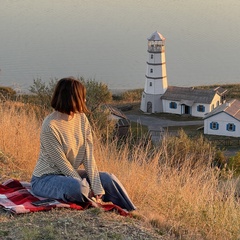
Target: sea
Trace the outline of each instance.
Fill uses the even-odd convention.
[[[168,84],[175,86],[192,86],[233,83],[240,83],[240,0],[113,0],[20,0],[0,0],[0,86],[10,86],[20,92],[27,91],[32,84],[34,79],[40,79],[44,82],[69,76],[82,77],[107,84],[110,90],[119,90],[144,88],[147,56],[147,39],[153,32],[158,31],[166,38],[166,57]]]

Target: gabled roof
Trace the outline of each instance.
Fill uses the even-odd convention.
[[[120,110],[116,108],[109,105],[104,105],[104,107],[106,107],[110,112],[112,114],[118,117],[123,119],[127,119],[127,116]]]
[[[236,99],[235,99],[230,102],[227,102],[219,106],[205,116],[205,119],[217,114],[224,112],[231,116],[240,121],[240,101]]]
[[[228,90],[221,87],[218,87],[213,90],[216,91],[220,94],[218,95],[221,95],[225,94],[229,91]]]
[[[119,127],[127,127],[127,129],[130,125],[130,121],[125,114],[122,113],[122,111],[116,108],[109,105],[103,105],[103,107],[109,110],[111,115],[110,114],[110,119],[115,120],[117,120],[116,126]]]
[[[164,99],[168,100],[179,101],[183,103],[185,102],[200,103],[210,104],[212,101],[216,93],[220,95],[217,90],[212,90],[198,89],[191,87],[183,87],[169,86],[166,91],[162,96],[161,98]]]

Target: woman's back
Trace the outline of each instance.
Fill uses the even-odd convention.
[[[90,128],[89,123],[84,113],[76,113],[71,116],[57,111],[55,111],[47,116],[43,123],[42,127],[41,136],[40,143],[41,141],[38,163],[35,168],[34,173],[35,176],[40,176],[44,174],[60,174],[59,170],[54,162],[56,161],[60,162],[62,161],[60,156],[67,159],[76,170],[83,161],[85,156],[86,146],[86,139],[91,139]]]

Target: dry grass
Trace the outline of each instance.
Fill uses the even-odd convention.
[[[7,159],[9,167],[11,168],[12,173],[14,176],[21,175],[26,178],[30,178],[32,170],[36,163],[37,155],[38,157],[39,146],[40,120],[37,119],[36,112],[34,108],[30,106],[17,102],[13,103],[9,102],[6,102],[0,105],[0,154],[4,155],[5,160]]]
[[[230,177],[222,179],[218,170],[211,168],[210,163],[215,155],[215,149],[209,143],[204,141],[201,137],[191,141],[185,134],[181,132],[180,137],[167,137],[163,140],[162,145],[153,147],[150,143],[140,143],[136,145],[126,142],[120,146],[115,142],[108,142],[104,144],[99,141],[95,140],[95,154],[99,170],[114,173],[121,181],[127,190],[131,198],[138,208],[135,214],[145,225],[154,227],[159,237],[175,239],[240,239],[240,212],[239,203],[235,196],[238,180]],[[18,177],[24,180],[29,180],[38,155],[40,126],[41,121],[36,118],[34,114],[30,114],[21,107],[1,105],[0,110],[0,150],[1,180],[11,177]],[[119,237],[115,239],[126,239]]]
[[[234,197],[235,194],[237,181],[232,182],[232,179],[221,181],[221,188],[219,178],[219,171],[210,167],[207,163],[211,162],[214,153],[210,144],[204,142],[202,138],[196,142],[192,141],[182,134],[179,139],[175,138],[165,139],[160,147],[153,149],[149,146],[137,146],[132,148],[127,145],[119,149],[111,145],[106,145],[97,150],[102,155],[97,155],[100,168],[109,170],[117,175],[126,187],[129,194],[138,207],[138,213],[143,216],[145,220],[149,222],[158,229],[159,233],[173,236],[185,239],[235,239],[239,238],[240,216],[239,204]]]

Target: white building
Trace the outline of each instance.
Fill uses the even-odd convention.
[[[226,90],[219,87],[212,90],[197,89],[190,87],[184,87],[168,86],[166,66],[165,47],[165,38],[158,32],[154,32],[148,40],[148,54],[147,67],[144,91],[143,90],[140,109],[146,113],[154,113],[163,112],[177,114],[187,114],[198,117],[204,117],[204,115],[210,112],[215,108],[225,102],[225,98]]]
[[[225,103],[220,106],[216,108],[205,116],[204,121],[204,134],[214,135],[229,136],[236,137],[240,137],[240,101],[235,99],[230,102],[226,103]]]
[[[165,49],[165,39],[159,32],[154,32],[150,38],[148,38],[148,55],[146,75],[145,86],[144,91],[142,95],[141,107],[139,108],[144,112],[154,113],[163,111],[163,107],[160,102],[161,97],[165,92],[168,86],[166,70]]]
[[[161,99],[163,106],[163,112],[170,113],[178,114],[182,115],[183,114],[187,114],[198,117],[203,117],[225,101],[225,90],[220,87],[210,90],[198,89],[191,87],[181,87],[169,86],[165,93],[162,95]]]

